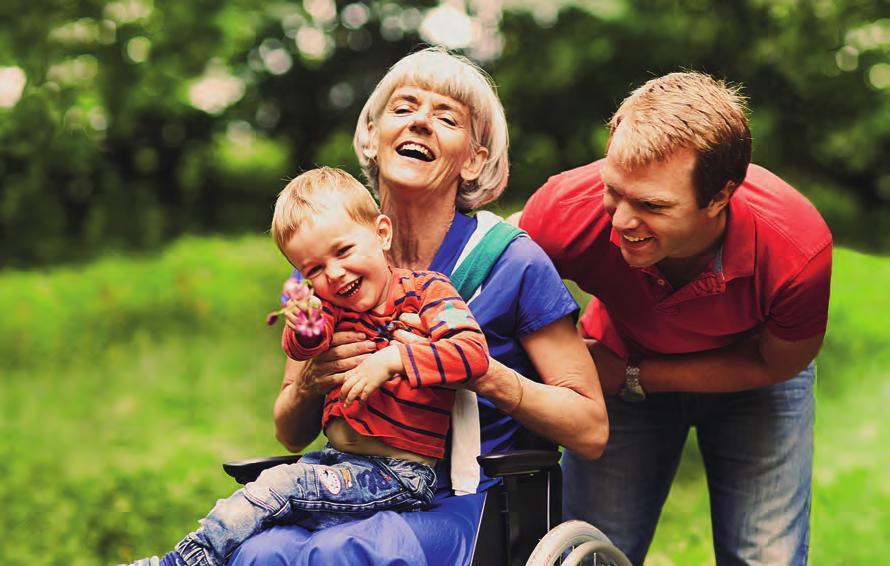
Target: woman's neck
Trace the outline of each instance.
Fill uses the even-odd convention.
[[[454,195],[432,194],[424,195],[420,198],[399,198],[386,189],[380,191],[382,212],[392,219],[394,231],[392,245],[388,255],[389,262],[397,267],[419,270],[428,269],[445,238],[456,212]]]

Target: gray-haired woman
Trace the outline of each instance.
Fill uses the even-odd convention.
[[[508,134],[503,109],[487,75],[468,60],[434,47],[405,56],[387,72],[367,101],[359,117],[354,140],[355,152],[372,188],[379,194],[382,211],[394,220],[394,238],[389,258],[392,265],[418,270],[432,270],[450,274],[491,223],[490,215],[467,216],[469,212],[495,200],[504,190],[508,177]],[[572,322],[578,308],[545,254],[528,238],[520,235],[511,241],[468,304],[486,335],[492,357],[490,372],[467,387],[472,389],[471,425],[453,423],[454,445],[486,452],[511,450],[522,427],[593,459],[602,453],[608,434],[608,424],[596,370]],[[484,489],[494,483],[477,468],[458,466],[456,457],[440,462],[440,487],[433,510],[414,513],[381,512],[371,518],[312,533],[296,526],[276,526],[250,539],[233,554],[229,564],[466,564],[471,558]],[[281,391],[274,407],[277,439],[294,452],[305,447],[319,435],[324,393],[342,382],[343,374],[374,350],[373,336],[345,332],[335,336],[335,346],[308,366],[288,359]],[[355,433],[346,422],[334,420],[324,432],[343,441],[366,443],[362,448],[386,454],[386,440]]]

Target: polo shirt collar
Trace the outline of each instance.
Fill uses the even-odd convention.
[[[726,233],[721,250],[722,263],[725,281],[729,281],[736,278],[747,277],[753,275],[755,262],[755,239],[756,234],[754,218],[745,194],[740,194],[741,188],[730,198]]]
[[[724,240],[712,264],[712,272],[717,273],[723,272],[723,281],[729,281],[736,278],[751,276],[754,272],[755,254],[755,227],[754,218],[749,205],[745,196],[737,192],[730,200],[726,231]],[[610,242],[620,248],[620,237],[614,227],[610,227]]]

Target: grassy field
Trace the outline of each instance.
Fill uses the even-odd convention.
[[[0,533],[0,564],[110,564],[169,549],[219,497],[234,489],[219,467],[223,460],[282,452],[272,437],[271,406],[279,385],[282,363],[277,331],[262,324],[287,267],[267,238],[184,239],[155,257],[107,258],[82,268],[0,273],[0,384]],[[884,313],[890,313],[890,261],[839,249],[836,254],[828,340],[819,359],[817,433],[812,558],[814,564],[870,564],[890,554],[890,450],[890,418],[884,408],[890,404],[890,354]],[[658,531],[648,564],[712,564],[707,497],[695,447],[690,443]]]

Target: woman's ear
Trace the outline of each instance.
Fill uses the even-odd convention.
[[[383,214],[379,214],[375,222],[377,236],[380,239],[381,245],[384,251],[390,250],[393,231],[392,221],[389,217]]]
[[[372,160],[376,158],[378,147],[378,136],[373,122],[369,122],[368,127],[368,136],[367,143],[362,150],[364,157],[369,160]]]
[[[487,160],[489,152],[487,148],[483,146],[479,146],[466,160],[461,170],[461,178],[465,181],[473,181],[478,178]]]

